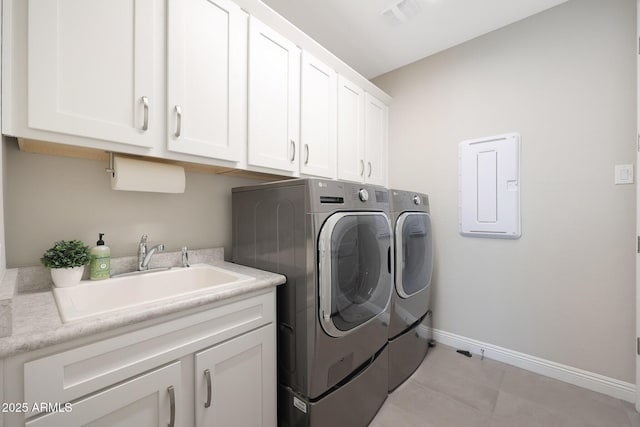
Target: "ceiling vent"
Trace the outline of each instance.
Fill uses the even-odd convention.
[[[389,6],[380,12],[380,13],[390,25],[399,25],[407,22],[421,11],[421,7],[417,0],[394,0]]]

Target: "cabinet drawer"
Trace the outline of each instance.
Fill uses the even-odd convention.
[[[159,366],[206,347],[226,340],[274,321],[275,315],[275,288],[269,292],[138,330],[28,362],[24,366],[24,401],[30,405],[37,402],[68,402]]]

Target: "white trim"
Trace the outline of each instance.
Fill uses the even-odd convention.
[[[483,348],[485,357],[542,375],[626,401],[632,403],[636,402],[636,385],[598,374],[515,351],[433,328],[433,338],[438,342],[459,349],[463,349],[479,355]]]

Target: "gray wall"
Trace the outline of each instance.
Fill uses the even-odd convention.
[[[635,163],[636,118],[636,9],[635,0],[583,0],[570,2],[377,78],[374,82],[393,97],[390,113],[390,186],[430,193],[435,241],[434,328],[634,383],[634,333],[635,185],[613,186],[614,164]],[[460,237],[457,228],[457,143],[463,140],[509,132],[521,132],[521,180],[522,238],[512,241]]]
[[[167,194],[115,191],[111,189],[109,177],[105,170],[106,162],[50,156],[18,151],[16,140],[10,139],[5,145],[7,185],[5,191],[5,222],[8,267],[37,265],[43,252],[57,240],[80,239],[91,246],[95,244],[99,232],[105,233],[105,242],[111,248],[112,256],[135,255],[141,234],[149,234],[149,244],[164,243],[167,251],[176,251],[185,245],[191,248],[225,247],[226,257],[230,256],[231,240],[231,188],[261,182],[257,180],[201,173],[186,172],[186,192],[182,194]]]

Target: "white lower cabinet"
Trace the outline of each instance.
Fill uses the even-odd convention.
[[[275,382],[275,329],[273,324],[195,354],[196,390],[196,426],[252,426],[275,425],[276,393],[272,386]]]
[[[22,406],[10,413],[0,413],[0,427],[65,427],[88,426],[122,427],[173,426],[276,426],[275,288],[232,301],[216,303],[204,310],[195,309],[181,317],[169,316],[166,320],[138,329],[126,328],[120,333],[112,331],[87,343],[87,339],[21,354],[0,361],[0,371],[5,402],[20,402]]]
[[[61,405],[60,412],[53,412],[25,423],[29,427],[67,427],[71,426],[138,427],[155,427],[176,426],[183,423],[176,423],[176,399],[181,399],[180,378],[180,363],[176,362],[169,365],[139,376],[120,384],[80,400],[67,407]]]
[[[4,367],[4,363],[1,359],[0,362],[0,402],[5,402],[3,389],[4,381],[4,377],[3,373]],[[0,414],[0,427],[4,427],[4,420],[2,416]]]

